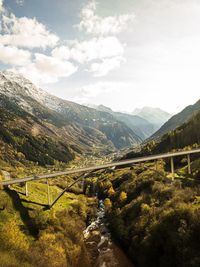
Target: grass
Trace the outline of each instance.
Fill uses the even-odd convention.
[[[48,205],[47,184],[44,182],[38,182],[32,181],[34,182],[28,182],[28,196],[25,195],[25,186],[15,185],[11,187],[18,192],[19,195],[22,202],[25,207],[32,210],[36,209],[41,208],[41,209]],[[53,207],[54,212],[55,211],[59,211],[65,209],[69,209],[71,205],[72,204],[78,200],[79,196],[76,195],[72,193],[65,193],[58,201]],[[54,185],[50,185],[50,193],[51,203],[62,191],[63,190]]]
[[[79,261],[80,256],[82,261],[87,261],[87,255],[82,258],[81,254],[84,249],[84,244],[82,232],[85,227],[88,205],[94,204],[95,198],[88,198],[82,194],[77,195],[73,193],[65,193],[51,209],[47,209],[48,200],[47,193],[47,185],[45,180],[43,181],[32,181],[28,182],[28,196],[25,195],[25,185],[14,185],[6,190],[0,190],[0,266],[10,267],[11,266],[25,266],[29,267],[38,266],[75,266],[68,263]],[[63,191],[55,184],[59,181],[50,181],[51,202]],[[56,256],[56,252],[61,256]]]

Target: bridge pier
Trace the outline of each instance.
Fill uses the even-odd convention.
[[[171,167],[171,171],[173,179],[175,177],[174,164],[174,160],[172,156],[170,159]]]
[[[29,196],[28,189],[28,183],[26,181],[25,186],[25,194],[27,198]]]
[[[190,154],[187,155],[188,171],[188,174],[191,174],[191,165]]]
[[[50,186],[48,178],[46,182],[47,186],[47,194],[48,206],[52,205],[51,204],[51,200],[50,191]]]
[[[86,192],[86,188],[87,190],[86,185],[85,178],[83,176],[82,180],[82,184],[83,192],[84,195]]]
[[[158,160],[155,160],[155,170],[158,171]]]

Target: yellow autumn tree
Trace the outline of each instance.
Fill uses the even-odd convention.
[[[112,207],[112,203],[110,199],[108,198],[107,197],[104,201],[104,204],[105,208],[107,211],[111,209]]]
[[[111,186],[108,191],[108,195],[111,196],[113,196],[115,193],[115,191],[112,186]]]
[[[121,202],[125,202],[127,199],[127,193],[123,191],[122,191],[119,196],[120,203]]]
[[[3,179],[3,178],[1,174],[0,175],[0,183]],[[0,185],[0,190],[4,188],[2,187],[4,186]]]
[[[13,218],[6,222],[6,223],[2,228],[2,236],[4,243],[5,241],[7,245],[13,249],[20,250],[28,250],[29,246],[29,242],[27,237],[20,229],[16,218]]]
[[[35,243],[33,248],[32,249],[32,253],[33,261],[34,265],[39,266],[50,266],[55,267],[66,266],[66,256],[64,248],[59,240],[55,234],[51,233],[43,233],[40,237],[40,239]]]

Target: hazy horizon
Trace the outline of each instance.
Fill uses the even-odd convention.
[[[116,111],[132,112],[136,108],[148,106],[161,109],[173,114],[179,112],[186,106],[195,103],[200,97],[199,91],[200,83],[199,71],[200,67],[200,32],[198,28],[200,21],[200,2],[193,0],[148,0],[134,1],[128,0],[122,1],[116,0],[107,1],[83,0],[72,1],[68,0],[56,2],[52,0],[35,1],[23,0],[0,0],[1,31],[0,36],[0,70],[6,69],[21,73],[42,88],[59,97],[82,104],[88,103],[98,105],[102,104]]]

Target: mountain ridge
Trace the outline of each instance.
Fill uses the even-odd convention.
[[[26,128],[25,132],[21,134],[21,143],[23,134],[26,136],[30,134],[33,138],[31,130],[28,126],[30,124],[32,128],[38,128],[42,127],[41,135],[43,140],[46,137],[42,135],[42,131],[48,130],[47,136],[51,136],[56,143],[64,140],[64,145],[68,146],[69,151],[82,154],[87,153],[106,153],[114,151],[114,150],[134,145],[140,143],[138,136],[129,128],[124,124],[116,120],[111,114],[104,112],[100,112],[95,110],[57,97],[49,94],[41,89],[38,88],[28,80],[20,75],[9,72],[0,72],[0,107],[3,114],[8,117],[7,123],[7,127],[10,132],[10,136],[14,134],[10,128],[11,124],[13,128],[11,121],[12,114],[17,116],[16,120],[20,126],[19,120]],[[27,137],[27,141],[32,151],[34,142],[30,141]],[[18,152],[20,149],[16,141],[14,143],[15,148],[18,147]],[[10,112],[7,116],[5,112]],[[53,158],[50,160],[52,164]]]
[[[159,108],[145,107],[144,107],[140,109],[136,108],[132,113],[133,115],[137,115],[145,119],[151,123],[152,123],[154,127],[154,131],[156,131],[167,121],[172,117],[172,114],[169,113]]]
[[[96,109],[96,110],[103,111],[107,112],[113,115],[117,120],[122,122],[126,124],[129,127],[138,135],[141,140],[142,141],[143,141],[150,136],[151,136],[154,131],[154,126],[147,120],[137,115],[128,114],[128,113],[114,111],[110,108],[107,107],[103,105],[92,105],[90,106]]]
[[[186,122],[200,110],[200,100],[197,101],[197,102],[192,105],[190,105],[186,107],[180,112],[171,117],[162,127],[149,138],[149,140],[157,139],[161,138],[164,134],[175,129],[181,125]]]

